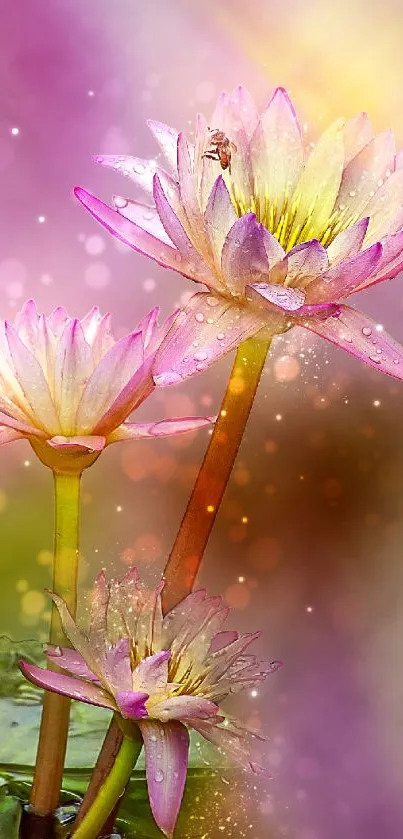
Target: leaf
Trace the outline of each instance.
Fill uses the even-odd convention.
[[[0,839],[18,839],[22,810],[21,801],[11,795],[2,794],[0,797]]]

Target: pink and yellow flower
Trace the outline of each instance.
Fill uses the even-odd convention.
[[[48,649],[47,658],[67,673],[43,669],[23,661],[19,664],[25,676],[36,685],[80,701],[108,708],[139,725],[144,745],[149,798],[155,820],[165,835],[172,836],[182,799],[187,771],[189,740],[188,726],[194,729],[246,769],[261,771],[254,754],[262,737],[243,728],[221,711],[221,702],[229,695],[255,685],[280,666],[280,662],[263,663],[244,651],[261,633],[242,635],[222,628],[229,612],[219,597],[209,597],[203,589],[193,592],[163,617],[161,605],[162,581],[152,592],[143,589],[136,569],[132,568],[121,581],[108,582],[103,571],[97,576],[92,596],[88,633],[84,634],[75,623],[61,598],[53,594],[53,599],[59,611],[65,633],[74,649],[55,647]]]
[[[168,126],[152,121],[148,123],[167,161],[169,172],[153,161],[127,156],[100,156],[96,158],[103,165],[115,168],[152,194],[155,203],[151,206],[116,195],[113,209],[81,188],[75,190],[79,199],[95,218],[125,243],[164,266],[208,287],[208,291],[195,294],[174,324],[158,356],[155,370],[158,382],[167,383],[194,373],[263,328],[268,336],[280,333],[295,325],[306,327],[375,368],[398,378],[403,378],[403,348],[384,332],[380,335],[371,319],[340,301],[352,294],[395,276],[403,269],[403,156],[396,153],[393,136],[389,130],[373,138],[368,119],[364,113],[346,122],[338,120],[322,134],[313,148],[308,148],[291,101],[284,89],[278,88],[260,115],[246,89],[239,87],[231,94],[221,94],[209,123],[199,114],[193,143]],[[228,141],[232,159],[219,159],[213,136],[218,129]]]
[[[52,462],[52,452],[69,455],[98,454],[108,444],[122,440],[170,435],[198,428],[210,422],[206,417],[189,417],[146,423],[130,423],[125,420],[154,390],[152,370],[156,352],[172,321],[168,320],[162,327],[158,326],[158,309],[153,309],[130,334],[116,341],[111,332],[109,315],[102,316],[96,306],[82,320],[70,318],[61,306],[49,316],[39,315],[34,302],[29,300],[24,306],[12,325],[6,321],[0,322],[0,444],[26,437],[43,460]]]

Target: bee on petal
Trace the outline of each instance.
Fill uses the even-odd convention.
[[[225,134],[222,130],[209,128],[210,134],[210,148],[201,156],[205,158],[219,161],[223,171],[227,169],[231,175],[231,164],[232,154],[237,152],[237,147]]]

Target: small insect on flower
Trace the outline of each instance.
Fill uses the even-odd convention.
[[[237,147],[225,134],[222,130],[209,128],[211,133],[210,140],[210,148],[201,157],[219,161],[222,169],[224,170],[228,169],[230,175],[231,173],[231,163],[232,153],[236,153]]]

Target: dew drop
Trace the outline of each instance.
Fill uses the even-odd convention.
[[[363,327],[362,330],[362,334],[367,337],[369,337],[372,333],[372,329],[368,327]]]
[[[356,195],[357,194],[355,190],[350,190],[349,192],[349,196],[352,198],[354,198]]]
[[[396,366],[397,365],[399,364],[399,359],[394,359],[393,362]]]
[[[200,351],[194,354],[194,360],[197,361],[203,361],[207,360],[208,356],[208,354],[204,351]]]
[[[179,773],[175,771],[173,773],[173,777],[176,779],[174,780],[178,779],[179,775]]]
[[[175,254],[175,260],[178,264],[179,263],[182,261],[182,257],[180,253],[179,252]]]
[[[352,336],[350,335],[345,334],[343,335],[342,336],[343,340],[348,343],[352,343],[353,341]]]
[[[157,769],[155,772],[154,777],[155,782],[159,783],[163,781],[164,779],[164,774],[162,770],[161,769]]]
[[[201,313],[197,313],[195,316],[196,321],[200,323],[202,323],[204,320],[204,315]]]
[[[217,338],[220,342],[221,341],[225,339],[225,334],[221,332],[217,334]]]
[[[134,172],[141,175],[142,174],[146,171],[146,167],[143,163],[139,162],[137,162],[133,164],[133,168]]]
[[[152,742],[156,742],[157,740],[157,738],[155,734],[151,735],[150,739]]]
[[[381,358],[377,355],[370,355],[369,358],[369,360],[373,362],[378,364],[381,363]]]
[[[114,204],[117,209],[123,209],[127,207],[129,202],[128,203],[128,199],[119,196],[115,196],[113,200]]]
[[[157,386],[165,386],[178,383],[182,381],[182,376],[174,371],[167,371],[162,373],[154,375],[154,381]]]
[[[206,303],[211,307],[215,307],[217,306],[219,302],[218,299],[212,296],[207,296],[206,299]]]

